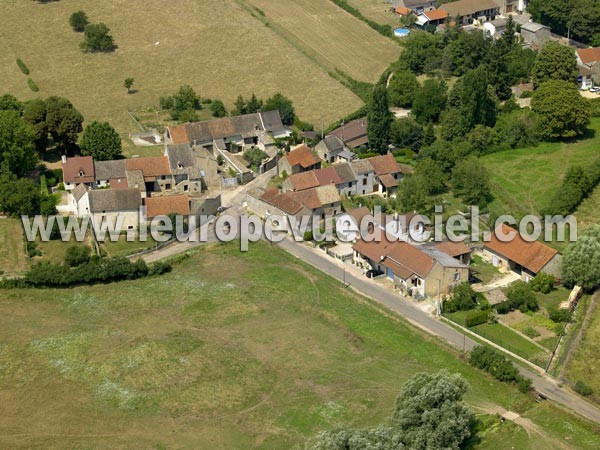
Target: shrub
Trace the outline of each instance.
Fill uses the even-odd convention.
[[[465,325],[470,328],[471,327],[482,324],[487,322],[489,314],[488,311],[474,310],[476,311],[471,311],[466,315],[465,320]]]
[[[39,90],[39,89],[36,83],[30,77],[27,82],[30,89],[30,90],[34,92],[38,92]]]
[[[523,334],[530,338],[535,338],[540,336],[540,334],[535,328],[531,327],[527,327],[522,330],[522,332]]]
[[[444,302],[444,311],[450,313],[462,310],[469,310],[475,308],[477,305],[477,295],[468,282],[464,282],[456,286],[453,290],[451,300]]]
[[[148,276],[153,276],[160,275],[171,272],[173,266],[169,263],[160,261],[157,261],[150,266],[148,270]]]
[[[520,378],[517,382],[517,388],[518,388],[520,392],[525,393],[529,392],[532,388],[532,383],[531,379],[519,376]]]
[[[540,292],[544,294],[548,294],[550,292],[554,289],[555,279],[552,275],[544,273],[539,273],[534,279],[529,282],[530,286],[533,291]]]
[[[313,240],[313,232],[310,230],[309,230],[305,232],[303,236],[303,240],[308,242]]]
[[[85,26],[84,34],[85,38],[83,42],[80,45],[81,49],[86,52],[106,52],[113,51],[115,47],[109,28],[104,23],[100,23],[96,24],[89,24]]]
[[[518,309],[522,312],[533,311],[537,311],[539,307],[536,297],[531,288],[526,282],[519,281],[512,284],[508,289],[506,294],[507,300],[496,305],[496,311],[500,314],[505,314],[511,311]]]
[[[569,309],[560,309],[552,307],[548,309],[548,313],[549,317],[552,321],[557,323],[561,323],[569,321],[571,313]]]
[[[592,388],[589,386],[584,382],[580,380],[576,382],[574,386],[574,390],[579,394],[583,396],[590,396],[593,392]]]
[[[90,259],[91,251],[90,247],[86,246],[71,245],[66,249],[64,261],[70,267],[76,267],[88,262]]]
[[[17,59],[16,62],[23,74],[28,75],[30,74],[30,72],[28,68],[25,64],[21,59]]]
[[[78,11],[73,13],[70,17],[69,22],[74,31],[79,32],[83,32],[88,24],[89,23],[87,15],[84,11]]]
[[[504,382],[519,383],[527,384],[519,374],[513,363],[499,353],[489,347],[483,346],[476,346],[471,352],[469,360],[470,364],[489,373],[500,381]]]

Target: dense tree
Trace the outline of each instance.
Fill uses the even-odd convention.
[[[84,32],[85,28],[89,23],[87,15],[84,11],[78,11],[73,13],[70,17],[69,22],[74,31],[79,32]]]
[[[131,89],[134,83],[134,79],[133,77],[129,77],[124,80],[124,86],[127,90],[128,95],[130,92],[131,94]]]
[[[34,168],[37,161],[37,157],[34,143],[35,133],[32,127],[23,121],[18,111],[8,110],[10,111],[0,111],[0,169],[9,171],[17,176],[21,177]]]
[[[369,104],[367,116],[368,120],[368,135],[370,148],[381,153],[386,153],[390,139],[391,126],[393,121],[393,116],[389,110],[388,95],[385,86],[381,85],[376,85],[373,91],[372,99]]]
[[[466,203],[469,205],[476,205],[483,206],[487,204],[491,196],[491,192],[488,172],[482,164],[475,158],[468,158],[458,162],[452,172],[452,185],[454,193]]]
[[[257,169],[264,160],[268,158],[268,154],[259,148],[258,147],[254,147],[249,149],[244,152],[244,159],[249,162],[250,166],[255,170]]]
[[[186,110],[197,110],[201,108],[200,101],[199,97],[191,86],[187,85],[182,85],[179,89],[173,96],[173,109],[178,112]]]
[[[67,146],[73,145],[77,141],[78,135],[83,129],[82,125],[83,121],[83,116],[74,107],[69,100],[59,97],[52,96],[45,99],[46,107],[46,124],[49,132],[52,136],[54,140],[58,145]]]
[[[456,139],[461,139],[470,131],[466,119],[461,112],[459,108],[450,107],[442,113],[440,122],[441,126],[440,134],[443,140],[452,141]]]
[[[399,192],[397,198],[401,208],[406,211],[419,211],[423,213],[430,210],[432,206],[432,199],[429,192],[428,180],[418,174],[413,174],[415,175],[405,177],[399,188]]]
[[[422,184],[424,185],[428,195],[436,195],[444,193],[446,190],[446,186],[448,181],[448,177],[441,168],[439,164],[430,158],[423,158],[418,161],[416,168],[416,176],[422,180]]]
[[[219,118],[222,117],[226,117],[228,113],[226,108],[223,102],[219,99],[215,100],[211,103],[210,107],[213,117]]]
[[[412,111],[418,122],[423,123],[434,122],[438,120],[440,115],[446,106],[447,96],[447,87],[445,82],[434,79],[426,79],[419,90],[413,103],[413,107]]]
[[[91,248],[86,245],[71,245],[66,248],[64,262],[70,267],[76,267],[89,262],[91,255]]]
[[[26,178],[17,178],[14,174],[4,170],[0,175],[0,210],[17,217],[24,215],[32,216],[40,212],[41,192],[39,186],[31,180]]]
[[[585,229],[578,237],[578,240],[570,245],[565,251],[562,263],[562,276],[563,282],[569,286],[579,285],[590,291],[600,286],[600,225],[594,224]]]
[[[27,123],[31,125],[35,132],[34,139],[37,150],[41,153],[46,150],[48,143],[48,136],[49,130],[46,121],[46,113],[47,115],[46,103],[40,99],[35,99],[26,103],[23,112],[23,120]]]
[[[488,77],[488,72],[484,66],[481,66],[476,69],[467,72],[464,76],[462,86],[460,93],[460,112],[464,119],[468,130],[472,129],[479,124],[492,127],[495,123],[496,117],[496,103],[489,86]]]
[[[507,74],[511,85],[517,84],[521,81],[525,83],[530,80],[532,71],[536,60],[536,53],[532,49],[516,46],[505,56]]]
[[[493,152],[497,143],[497,135],[495,129],[482,125],[478,125],[467,134],[466,139],[470,147],[470,153],[478,156]]]
[[[80,45],[85,52],[108,52],[114,50],[115,46],[109,28],[103,23],[96,24],[89,24],[85,26],[84,36],[84,40]]]
[[[199,118],[198,113],[194,110],[190,109],[186,109],[186,110],[179,111],[177,114],[177,119],[179,123],[189,123],[198,122]]]
[[[539,130],[538,123],[538,116],[529,109],[517,110],[505,114],[501,114],[498,119],[494,128],[498,141],[499,145],[505,148],[521,148],[535,146],[539,140],[538,134]]]
[[[0,111],[11,110],[21,112],[23,108],[23,106],[16,97],[10,94],[5,94],[0,97]]]
[[[295,116],[295,110],[293,104],[291,100],[280,93],[277,93],[268,99],[267,99],[262,109],[266,111],[278,110],[280,114],[282,121],[283,125],[293,125]]]
[[[547,81],[554,80],[559,80],[575,84],[577,79],[578,74],[577,61],[574,49],[554,41],[549,41],[539,52],[532,70],[532,78],[536,87]]]
[[[391,141],[399,148],[408,148],[416,152],[418,152],[422,145],[423,137],[423,127],[411,118],[404,118],[402,119],[396,120],[392,123],[391,132]]]
[[[444,51],[447,61],[451,62],[450,69],[452,74],[456,76],[461,76],[469,70],[475,69],[486,59],[491,47],[491,41],[486,37],[484,33],[475,33],[467,32],[460,30],[456,39],[450,41]]]
[[[579,94],[576,84],[565,81],[552,80],[544,83],[534,92],[531,105],[532,110],[539,116],[539,131],[541,135],[548,138],[574,137],[584,133],[590,120],[590,104]]]
[[[433,124],[429,123],[424,127],[423,131],[423,135],[422,146],[429,146],[433,144],[436,140],[436,136],[435,131]]]
[[[404,50],[400,57],[400,65],[405,68],[417,74],[423,73],[431,70],[441,65],[441,40],[439,36],[423,31],[414,30],[403,42],[404,46]]]
[[[462,400],[469,386],[460,374],[451,375],[444,370],[434,374],[418,373],[402,387],[402,391],[396,402],[396,406],[389,426],[361,430],[345,429],[320,433],[308,447],[312,450],[399,450],[403,449],[458,450],[471,435],[475,424],[475,414]]]
[[[468,282],[464,282],[453,288],[451,299],[444,302],[443,307],[445,313],[452,313],[458,311],[463,311],[476,308],[478,304],[478,294],[476,293]]]
[[[411,72],[407,70],[397,72],[393,75],[388,86],[389,100],[391,105],[396,107],[411,108],[416,94],[420,86],[415,75]]]
[[[462,400],[468,388],[468,384],[460,374],[451,375],[444,370],[434,374],[422,373],[416,374],[404,385],[401,393],[397,400],[395,409],[392,419],[393,426],[397,426],[403,433],[402,439],[407,448],[416,449],[440,450],[445,449],[459,449],[462,445],[471,435],[475,420],[475,416],[473,412]]]
[[[519,308],[522,312],[533,311],[537,311],[539,308],[536,296],[528,283],[522,281],[518,281],[511,284],[506,291],[507,302],[508,302],[512,305],[513,309]]]
[[[96,160],[111,160],[120,157],[122,148],[120,136],[108,122],[102,122],[94,121],[85,127],[80,144],[82,155],[92,156]]]
[[[528,6],[528,10],[532,15],[533,19],[550,27],[553,32],[566,36],[568,35],[577,40],[587,43],[592,40],[595,32],[600,26],[600,3],[596,0],[531,0]]]

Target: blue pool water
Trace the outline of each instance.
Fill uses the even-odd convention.
[[[397,37],[405,37],[409,35],[410,34],[410,30],[406,28],[396,28],[394,31],[394,35]]]

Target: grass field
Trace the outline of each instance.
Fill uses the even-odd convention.
[[[559,187],[563,177],[570,166],[579,164],[585,167],[598,159],[598,148],[600,144],[600,118],[593,118],[591,123],[589,136],[585,138],[572,143],[542,143],[538,147],[501,152],[485,156],[481,159],[492,177],[494,200],[489,208],[500,214],[538,214]],[[584,211],[593,210],[593,205],[586,205]],[[594,197],[596,206],[600,194],[596,193]],[[596,210],[593,217],[597,216]]]
[[[64,290],[20,290],[0,292],[0,400],[0,448],[253,448],[276,449],[297,447],[318,430],[342,426],[372,426],[388,417],[401,384],[416,372],[446,369],[464,374],[471,386],[466,400],[484,413],[508,407],[528,418],[541,414],[562,424],[559,432],[552,424],[539,425],[542,435],[525,433],[505,424],[485,434],[475,448],[510,449],[518,441],[519,449],[554,448],[595,449],[600,441],[598,429],[554,406],[536,404],[532,398],[471,368],[435,341],[374,307],[371,303],[285,253],[259,243],[242,255],[234,245],[206,248],[177,266],[174,272],[159,278]]]
[[[373,82],[377,81],[385,69],[400,55],[401,49],[399,45],[377,33],[367,25],[328,0],[280,0],[275,2],[268,0],[242,0],[263,12],[269,23],[283,28],[293,41],[309,54],[313,55],[331,71],[338,69],[360,81]]]
[[[44,3],[18,0],[0,3],[0,13],[9,26],[0,28],[0,40],[3,44],[0,59],[1,90],[25,99],[41,96],[58,95],[69,98],[88,120],[109,120],[123,136],[138,130],[125,111],[158,104],[159,96],[173,93],[180,85],[191,84],[202,97],[221,98],[230,106],[239,94],[248,96],[252,93],[264,98],[280,91],[292,98],[301,118],[318,124],[322,116],[327,124],[357,109],[362,103],[359,98],[327,74],[324,70],[250,14],[235,1],[201,2],[190,0],[174,2],[150,2],[139,0],[115,0],[96,2],[77,0]],[[355,56],[349,61],[371,80],[400,53],[398,47],[340,9],[335,10],[323,0],[326,17],[347,15],[339,20],[347,30],[343,40],[332,41],[327,33],[330,27],[318,28],[313,22],[310,33],[319,41],[329,43],[322,49],[345,56],[350,52]],[[110,54],[83,54],[78,47],[83,35],[73,32],[68,23],[70,13],[83,8],[92,22],[102,21],[109,26],[119,49]],[[28,89],[27,80],[14,61],[20,57],[27,65],[40,90],[36,95]],[[122,81],[130,76],[135,78],[137,93],[128,95]],[[300,22],[292,25],[305,30],[307,25]],[[360,58],[369,56],[361,64]],[[360,39],[352,38],[355,33]]]
[[[6,219],[0,219],[0,271],[8,275],[18,274],[24,272],[27,268],[27,258],[25,254],[24,243],[22,237],[22,224],[16,219],[8,218]]]
[[[389,10],[394,8],[392,3],[385,2],[384,0],[347,0],[348,4],[357,9],[367,18],[381,24],[386,24],[394,26],[400,25],[399,16]]]

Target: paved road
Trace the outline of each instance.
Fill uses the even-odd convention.
[[[399,314],[407,321],[431,334],[437,336],[459,350],[464,350],[468,351],[475,347],[478,343],[432,316],[410,302],[404,301],[395,293],[362,276],[355,275],[352,271],[344,270],[343,266],[330,257],[316,252],[309,248],[294,241],[290,238],[287,238],[277,245],[291,254],[308,263],[323,272],[350,285],[354,290]],[[556,381],[548,376],[543,376],[519,366],[521,374],[531,379],[535,390],[552,400],[560,403],[592,421],[600,423],[600,409],[568,390],[558,386]]]

